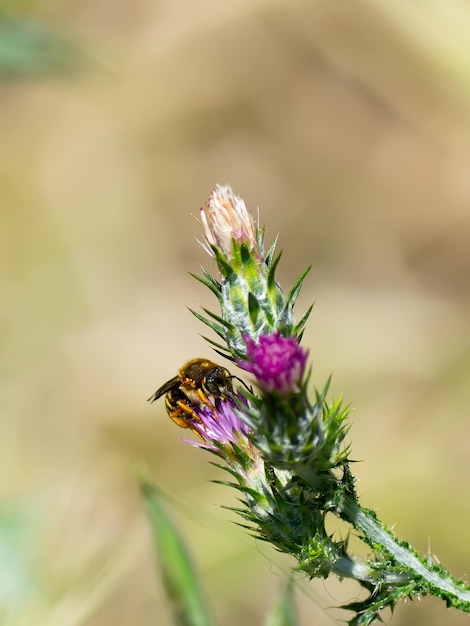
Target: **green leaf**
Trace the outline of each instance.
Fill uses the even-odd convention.
[[[81,55],[73,45],[52,32],[46,25],[37,20],[14,17],[0,13],[0,78],[13,78],[33,76],[48,73],[70,73],[78,67]]]
[[[258,325],[258,320],[260,316],[261,312],[261,308],[259,303],[257,299],[253,293],[249,291],[248,296],[248,307],[250,319],[252,324],[255,329]]]
[[[211,247],[214,253],[216,259],[217,265],[221,273],[227,280],[231,280],[236,275],[232,267],[220,249],[212,245]]]
[[[202,335],[202,338],[214,347],[215,351],[216,352],[226,358],[232,361],[234,361],[235,360],[230,351],[228,347],[221,344],[213,340],[206,336]]]
[[[231,284],[237,283],[239,285],[245,283],[248,289],[254,292],[258,292],[261,286],[260,283],[260,264],[259,260],[253,252],[249,248],[248,246],[242,243],[238,247],[236,251],[236,257],[234,262],[239,271],[237,281],[233,280],[232,279]],[[242,292],[244,292],[246,288],[242,288]]]
[[[223,339],[225,339],[225,335],[224,328],[220,325],[202,315],[189,307],[189,310],[197,319],[205,324],[213,330],[217,335]]]
[[[203,308],[203,310],[208,316],[217,321],[224,327],[228,329],[229,330],[234,330],[235,327],[233,323],[216,314],[205,308]]]
[[[37,515],[37,511],[28,503],[7,502],[6,498],[0,505],[0,615],[3,616],[3,611],[8,613],[10,608],[14,614],[16,608],[20,607],[27,603],[36,588],[34,561],[34,547],[35,531],[41,521]]]
[[[244,266],[248,264],[252,264],[253,263],[251,250],[250,249],[245,243],[241,243],[240,245],[239,243],[239,254],[242,265]]]
[[[220,291],[221,289],[221,284],[203,267],[202,266],[202,271],[206,279],[215,287]]]
[[[206,279],[194,273],[189,272],[190,275],[205,286],[209,288],[216,296],[218,298],[220,297],[221,287],[220,283],[217,281],[209,274],[203,269],[204,275],[205,273]]]
[[[266,626],[296,626],[299,624],[294,600],[293,581],[289,578],[284,588],[268,616],[265,622]]]
[[[277,235],[266,256],[265,261],[265,262],[268,267],[271,265],[273,259],[277,244],[279,236],[280,235]]]
[[[300,340],[306,323],[313,309],[313,303],[307,310],[306,312],[301,319],[296,325],[294,329],[294,333],[298,338],[299,342]]]
[[[323,408],[323,406],[326,402],[326,398],[328,394],[331,385],[332,379],[332,375],[330,375],[327,380],[324,387],[320,393],[317,388],[315,391],[316,399],[315,405],[316,405],[321,408]]]
[[[287,301],[292,310],[293,306],[294,307],[297,300],[304,280],[307,275],[310,271],[312,266],[310,264],[304,271],[297,280],[289,292],[287,297]]]
[[[175,626],[210,626],[214,623],[208,611],[200,586],[198,577],[194,569],[184,542],[181,536],[161,505],[157,490],[145,477],[139,476],[140,487],[146,506],[148,516],[153,534],[154,544],[158,566],[166,592],[171,604]]]
[[[280,251],[270,265],[267,277],[268,292],[272,292],[275,287],[275,272],[279,262],[282,256],[282,251]]]

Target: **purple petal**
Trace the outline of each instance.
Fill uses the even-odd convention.
[[[278,332],[268,335],[261,335],[257,343],[248,336],[244,337],[247,349],[247,358],[238,362],[241,367],[254,375],[261,389],[266,392],[276,391],[281,394],[296,393],[299,389],[299,385],[303,377],[307,360],[308,352],[301,348],[295,337],[285,337]]]

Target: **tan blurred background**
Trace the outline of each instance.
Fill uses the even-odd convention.
[[[333,390],[354,405],[350,438],[363,501],[423,553],[433,553],[459,577],[469,576],[470,386],[470,6],[460,0],[416,2],[245,0],[159,0],[30,1],[2,3],[24,17],[36,17],[79,46],[90,61],[76,74],[0,82],[1,422],[0,597],[6,625],[168,626],[171,622],[165,598],[154,571],[150,536],[132,472],[136,463],[146,465],[158,484],[175,498],[167,506],[187,536],[220,624],[256,626],[272,602],[290,563],[248,537],[217,504],[236,505],[236,494],[209,482],[222,476],[205,453],[185,445],[161,404],[149,406],[145,399],[187,359],[212,353],[199,334],[206,332],[185,307],[216,306],[210,294],[187,275],[211,264],[197,244],[198,226],[189,215],[200,207],[216,182],[229,182],[266,225],[268,243],[279,232],[284,255],[279,276],[287,289],[307,264],[314,263],[298,307],[300,315],[313,299],[317,303],[305,335],[318,385],[333,371]],[[346,614],[330,608],[356,598],[356,585],[298,580],[301,624],[332,625]],[[399,606],[390,621],[395,625],[468,625],[468,617],[447,609],[435,599]]]

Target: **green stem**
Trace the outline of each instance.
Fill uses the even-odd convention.
[[[379,582],[392,585],[402,584],[410,580],[410,575],[406,573],[394,572],[382,572],[378,573],[376,568],[371,567],[371,565],[361,559],[344,556],[334,563],[331,569],[332,572],[340,578],[350,578],[362,583],[366,583],[370,585],[375,585]]]
[[[418,578],[427,583],[423,586],[428,592],[443,599],[450,605],[455,606],[464,611],[470,612],[470,588],[465,586],[462,582],[455,581],[449,572],[440,566],[426,565],[414,552],[408,545],[400,542],[386,529],[380,523],[372,512],[362,509],[355,499],[354,495],[346,494],[339,515],[346,521],[350,523],[357,529],[362,531],[368,543],[376,549],[386,550],[393,558],[399,564],[411,573],[415,574],[414,578],[418,583]]]
[[[344,466],[344,474],[341,480],[331,472],[319,472],[307,465],[298,465],[295,471],[324,502],[325,511],[332,512],[361,532],[360,538],[371,547],[377,559],[364,561],[346,554],[332,565],[331,571],[340,576],[354,579],[367,587],[371,592],[370,598],[357,605],[353,610],[368,611],[363,616],[351,621],[350,624],[370,624],[377,616],[377,611],[386,606],[392,607],[400,597],[429,594],[441,598],[449,605],[466,612],[470,612],[470,588],[460,581],[454,579],[444,567],[432,564],[431,559],[423,559],[405,542],[400,542],[377,518],[374,512],[360,506],[353,486],[354,482],[348,467]]]

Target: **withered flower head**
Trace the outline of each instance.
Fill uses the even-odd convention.
[[[247,209],[245,203],[240,197],[236,196],[229,185],[216,185],[204,207],[200,209],[200,222],[203,228],[206,241],[205,250],[213,257],[212,245],[219,248],[228,259],[232,258],[232,241],[245,244],[251,249],[257,249],[258,245],[256,237],[257,229],[251,214]]]

